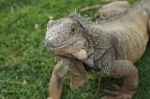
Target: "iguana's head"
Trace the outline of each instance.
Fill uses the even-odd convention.
[[[58,20],[51,20],[48,22],[46,35],[45,36],[45,44],[49,51],[55,54],[56,55],[61,55],[75,57],[82,60],[87,58],[86,45],[86,41],[84,37],[85,33],[84,27],[81,21],[81,20],[77,19],[80,17],[76,14],[73,14],[69,16],[69,17]],[[83,18],[82,21],[84,21]]]

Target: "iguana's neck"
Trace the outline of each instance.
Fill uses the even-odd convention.
[[[87,31],[85,36],[87,44],[87,51],[88,49],[89,53],[93,53],[91,52],[95,50],[95,48],[99,47],[100,49],[101,45],[100,47],[101,44],[99,43],[103,43],[100,41],[105,41],[106,38],[107,40],[110,35],[109,31],[106,31],[100,28],[99,25],[93,24],[88,24],[86,27],[86,31]]]

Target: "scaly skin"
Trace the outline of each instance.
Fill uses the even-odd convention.
[[[52,52],[57,58],[59,62],[57,64],[54,68],[50,82],[49,91],[49,99],[60,99],[63,87],[63,78],[69,71],[71,76],[71,88],[74,89],[82,85],[87,78],[87,71],[93,71],[100,74],[100,76],[112,77],[119,78],[124,78],[124,83],[122,87],[120,87],[114,84],[112,85],[119,91],[103,90],[107,93],[115,95],[114,97],[106,96],[102,97],[102,99],[131,99],[135,93],[138,87],[138,83],[139,81],[137,68],[133,65],[143,54],[146,48],[149,37],[148,31],[150,30],[150,23],[149,19],[150,13],[150,7],[149,9],[150,1],[148,0],[144,0],[133,6],[123,13],[117,16],[103,20],[98,23],[91,24],[88,18],[83,18],[79,16],[75,13],[66,18],[59,20],[49,22],[47,32],[45,38],[45,43],[48,50]]]
[[[103,7],[99,9],[96,15],[96,17],[107,17],[115,15],[125,11],[129,6],[129,3],[126,1],[116,1],[112,2],[106,5],[102,6]]]

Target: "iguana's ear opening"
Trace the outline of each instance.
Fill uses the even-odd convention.
[[[76,60],[72,60],[69,67],[70,71],[71,80],[70,85],[71,89],[75,89],[82,85],[86,80],[88,78],[88,74],[84,67],[80,62]]]

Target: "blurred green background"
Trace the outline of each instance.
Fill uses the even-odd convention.
[[[49,80],[51,76],[52,70],[55,64],[53,61],[53,55],[48,52],[44,45],[44,38],[48,21],[51,19],[57,19],[61,18],[66,17],[72,12],[76,9],[77,13],[82,8],[88,6],[99,4],[102,2],[99,0],[0,0],[0,99],[47,99],[48,95],[48,86]],[[150,99],[150,45],[149,43],[145,54],[136,64],[139,70],[140,82],[139,87],[134,99]],[[89,99],[96,92],[98,81],[98,77],[91,73],[89,80],[85,83],[83,87],[72,91],[69,86],[69,78],[66,78],[65,83],[63,94],[63,99]],[[95,99],[99,99],[106,94],[101,91],[104,89],[113,89],[110,84],[115,83],[121,85],[122,80],[111,78],[103,78],[101,82],[101,86],[100,90]],[[91,17],[93,17],[97,10],[93,10],[95,11],[91,11],[81,14],[83,15],[87,14]],[[127,0],[131,3],[133,3],[138,0]]]

